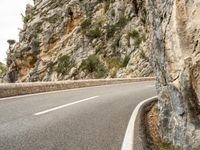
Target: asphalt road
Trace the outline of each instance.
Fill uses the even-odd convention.
[[[4,99],[0,99],[0,150],[120,150],[121,148],[124,137],[129,120],[134,109],[139,102],[156,95],[154,82],[150,81],[145,82],[140,82],[124,84],[94,87],[49,93],[27,96]]]

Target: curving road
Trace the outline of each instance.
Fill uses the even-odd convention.
[[[148,81],[144,82],[139,82],[124,84],[112,85],[86,88],[47,93],[24,96],[2,99],[0,99],[0,150],[120,150],[131,114],[139,102],[156,95],[154,83],[153,81]]]

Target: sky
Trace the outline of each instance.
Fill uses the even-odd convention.
[[[26,6],[26,4],[33,4],[33,0],[0,0],[0,62],[6,63],[6,52],[8,48],[7,40],[10,39],[15,39],[17,42],[18,40],[19,28],[22,28],[23,25],[21,13],[24,14]]]

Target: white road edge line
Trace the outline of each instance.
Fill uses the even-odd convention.
[[[151,100],[157,98],[157,96],[155,96],[150,98],[149,98],[139,103],[134,110],[128,124],[126,132],[124,138],[123,143],[121,149],[122,150],[134,150],[134,132],[136,119],[140,108],[141,108],[142,105]]]
[[[45,114],[53,111],[67,107],[73,105],[87,101],[100,97],[98,96],[93,96],[95,97],[90,97],[85,99],[70,103],[56,107],[43,111],[39,112],[34,114],[34,116],[37,116]]]

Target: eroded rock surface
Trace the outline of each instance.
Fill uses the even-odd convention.
[[[174,145],[180,150],[200,150],[200,104],[200,46],[199,42],[200,38],[200,0],[93,0],[34,0],[35,6],[27,6],[26,16],[24,18],[24,27],[20,34],[20,41],[14,47],[10,47],[7,64],[8,66],[7,78],[9,82],[40,81],[53,81],[67,79],[96,78],[117,77],[130,77],[149,76],[153,75],[153,70],[150,64],[152,63],[157,77],[157,87],[159,99],[159,130],[161,136],[165,141]]]
[[[146,36],[142,25],[138,17],[138,6],[130,0],[91,0],[38,0],[34,0],[34,6],[27,5],[26,14],[24,17],[24,26],[20,34],[19,42],[10,48],[7,60],[8,69],[7,76],[7,82],[23,82],[46,81],[52,81],[70,79],[97,78],[134,77],[153,76],[153,70],[150,64],[150,52],[146,47]]]
[[[200,54],[199,56],[200,48],[199,42],[200,38],[200,1],[196,0],[189,1],[187,0],[169,0],[165,1],[159,0],[154,1],[152,0],[145,0],[143,4],[145,11],[142,17],[145,17],[147,21],[145,24],[149,41],[148,46],[152,51],[156,75],[157,75],[157,86],[159,97],[159,121],[160,135],[165,141],[173,144],[180,150],[182,149],[187,150],[200,150],[200,110],[199,106],[200,94],[200,76],[199,78],[200,70]]]
[[[1,82],[1,81],[4,76],[6,72],[6,65],[0,62],[0,84]]]

